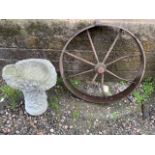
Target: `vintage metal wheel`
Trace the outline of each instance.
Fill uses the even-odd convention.
[[[129,31],[121,27],[105,25],[101,24],[94,24],[96,25],[89,26],[81,30],[75,34],[68,40],[63,49],[61,54],[59,63],[60,71],[62,77],[65,85],[74,95],[80,98],[89,102],[100,103],[109,103],[114,101],[119,100],[128,95],[133,91],[142,80],[145,71],[146,61],[145,54],[141,43],[136,36]],[[124,88],[119,91],[116,86],[122,83],[124,80]],[[124,73],[128,72],[131,74],[130,79],[124,77]],[[106,94],[106,89],[110,89],[110,94]],[[122,67],[127,67],[123,71],[119,68],[124,68]],[[128,49],[124,50],[125,46]],[[121,50],[117,49],[119,46]],[[129,44],[133,43],[133,45]],[[117,70],[117,74],[115,73]]]

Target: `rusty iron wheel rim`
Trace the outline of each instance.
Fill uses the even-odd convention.
[[[123,28],[118,26],[114,26],[102,24],[95,24],[90,26],[89,26],[82,29],[76,33],[68,40],[63,49],[61,54],[59,63],[60,73],[64,83],[71,93],[77,97],[89,102],[98,103],[102,103],[104,104],[113,102],[121,99],[127,96],[139,85],[142,80],[145,73],[146,63],[146,59],[144,50],[142,45],[138,38],[133,34],[129,31]],[[117,29],[119,30],[118,34],[122,31],[126,32],[129,36],[130,35],[137,45],[139,49],[141,54],[140,59],[141,57],[141,64],[138,73],[136,77],[132,82],[130,86],[129,86],[123,91],[119,93],[115,94],[111,96],[92,96],[79,90],[75,88],[65,76],[64,72],[63,61],[64,54],[66,54],[66,50],[71,41],[80,34],[84,32],[85,30],[88,35],[89,40],[90,38],[89,29],[95,28],[96,27],[108,27],[112,28]],[[99,64],[98,70],[99,74],[104,72],[106,68],[102,67],[103,64]],[[118,36],[117,35],[113,43],[115,44],[118,38]],[[96,59],[98,62],[98,59],[95,52],[93,51]],[[103,61],[107,59],[105,57]],[[86,62],[89,63],[91,62]],[[94,64],[89,64],[92,65]],[[107,53],[106,55],[108,55]],[[91,40],[90,41],[91,43]]]

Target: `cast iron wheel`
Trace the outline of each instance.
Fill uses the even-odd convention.
[[[141,43],[136,36],[129,31],[121,27],[105,25],[101,24],[94,24],[96,25],[89,26],[81,30],[72,36],[67,42],[63,49],[61,54],[59,63],[60,71],[63,81],[66,87],[76,96],[80,98],[89,102],[100,103],[108,103],[119,100],[128,95],[135,89],[142,80],[145,71],[146,61],[145,54]],[[123,67],[130,73],[131,77],[130,79],[124,77],[125,71],[122,71]],[[122,83],[123,83],[124,89],[119,90],[115,87]],[[123,51],[116,48],[118,47],[123,47],[124,45],[128,49]],[[133,63],[137,65],[135,71]],[[103,40],[99,35],[103,36]],[[132,41],[134,45],[130,45]],[[105,45],[103,45],[105,41]],[[121,76],[117,74],[121,74]],[[110,79],[113,78],[113,80]]]

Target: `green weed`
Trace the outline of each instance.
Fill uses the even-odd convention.
[[[59,112],[60,110],[60,104],[59,103],[60,99],[57,97],[52,97],[49,102],[49,107],[55,111],[55,112]]]
[[[137,91],[134,92],[133,95],[135,97],[136,101],[136,103],[141,104],[142,104],[147,101],[155,90],[155,83],[154,79],[150,78],[147,78],[143,83],[141,90]]]
[[[126,85],[128,83],[125,81],[120,81],[121,86],[122,85]]]
[[[136,101],[136,103],[141,104],[146,100],[145,96],[139,92],[137,91],[133,93],[133,95]]]
[[[3,97],[8,99],[9,103],[11,109],[16,109],[18,107],[19,103],[20,99],[21,101],[22,93],[18,90],[16,90],[7,85],[5,85],[1,87],[0,90],[3,96]]]
[[[75,87],[80,86],[81,85],[81,81],[77,79],[74,79],[70,80],[71,84]]]
[[[119,112],[115,112],[111,113],[112,120],[113,119],[117,119],[119,116]]]
[[[77,120],[80,116],[80,111],[73,111],[72,114],[73,119]]]
[[[58,77],[57,80],[57,85],[62,86],[63,84],[63,79],[60,77]]]

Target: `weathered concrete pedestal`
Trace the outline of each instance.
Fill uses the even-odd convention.
[[[34,116],[43,114],[47,109],[48,107],[47,96],[45,92],[46,91],[38,90],[31,90],[33,91],[29,90],[31,91],[23,91],[25,103],[25,109],[30,115],[34,115]]]

